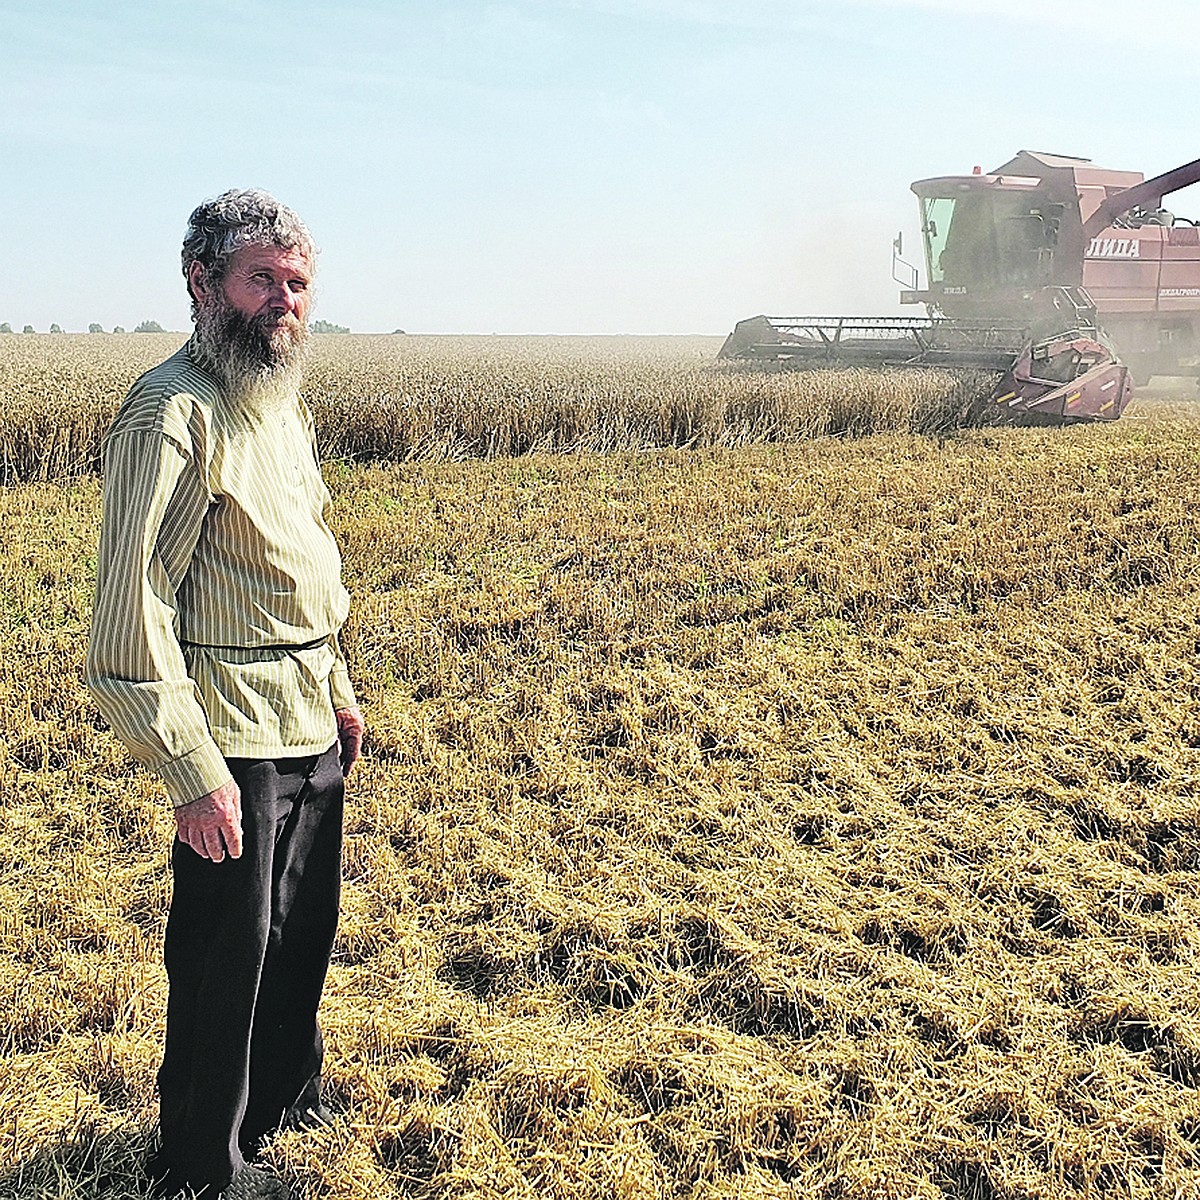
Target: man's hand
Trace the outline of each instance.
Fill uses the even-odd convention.
[[[365,728],[365,722],[360,709],[356,706],[337,710],[335,714],[337,722],[339,747],[339,755],[343,777],[348,777],[354,764],[359,759]]]
[[[178,838],[201,856],[217,863],[222,862],[227,852],[232,859],[240,858],[242,851],[241,793],[234,780],[230,780],[219,788],[187,804],[174,808]]]

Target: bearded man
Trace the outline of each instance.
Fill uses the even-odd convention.
[[[97,705],[136,760],[159,775],[174,806],[173,892],[164,945],[169,988],[165,1053],[159,1075],[161,1147],[150,1167],[161,1195],[192,1189],[211,1200],[293,1196],[280,1179],[248,1163],[271,1130],[329,1123],[320,1095],[322,1044],[316,1016],[337,922],[344,778],[358,757],[364,728],[337,637],[348,608],[337,547],[325,518],[330,498],[319,473],[311,417],[299,394],[316,255],[312,239],[297,215],[261,191],[230,191],[196,208],[190,219],[181,256],[195,319],[195,334],[179,351],[135,382],[106,436],[103,525],[86,678]]]

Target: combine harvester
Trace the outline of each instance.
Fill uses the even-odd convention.
[[[991,415],[1025,423],[1051,424],[1118,419],[1131,396],[1133,380],[1143,384],[1152,374],[1200,376],[1200,227],[1163,209],[1163,197],[1200,180],[1200,159],[1146,181],[1141,173],[1100,169],[1085,159],[1023,152],[991,173],[929,178],[911,184],[919,200],[928,288],[916,291],[917,270],[903,261],[901,238],[894,243],[894,268],[912,271],[900,303],[926,305],[927,317],[755,317],[739,322],[724,344],[719,357],[798,367],[851,365],[943,367],[994,373],[1000,380],[983,407]]]

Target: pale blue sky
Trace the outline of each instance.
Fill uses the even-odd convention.
[[[1200,4],[1166,0],[1141,8],[1113,0],[563,0],[321,3],[0,0],[0,321],[74,330],[150,318],[182,330],[189,318],[177,252],[186,216],[199,200],[231,186],[265,186],[304,215],[321,246],[318,316],[364,331],[725,333],[737,319],[759,312],[896,312],[889,246],[898,228],[917,246],[913,178],[994,167],[1022,148],[1088,156],[1103,165],[1155,173],[1199,156]],[[1176,210],[1200,217],[1199,197],[1175,201]]]

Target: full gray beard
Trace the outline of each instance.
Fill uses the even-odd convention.
[[[219,296],[199,307],[196,318],[196,341],[205,363],[223,385],[221,417],[234,425],[257,422],[287,406],[298,393],[308,349],[308,328],[292,316],[286,316],[274,325],[262,316],[246,317]]]

